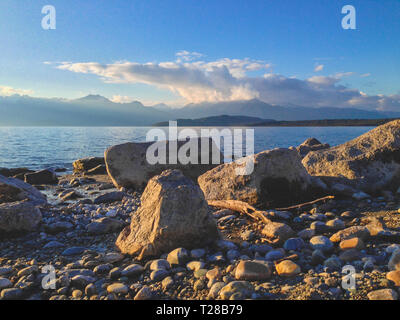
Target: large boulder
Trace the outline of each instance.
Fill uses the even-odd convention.
[[[201,190],[192,180],[187,178],[178,170],[167,170],[160,175],[153,177],[149,182],[141,198],[141,205],[132,218],[131,224],[122,231],[116,241],[117,247],[124,253],[133,255],[140,254],[139,258],[158,255],[168,252],[178,247],[184,246],[188,249],[201,247],[207,245],[218,238],[216,223],[209,211],[208,205]]]
[[[127,143],[110,147],[105,152],[105,160],[109,176],[117,188],[124,187],[138,189],[144,188],[149,180],[151,178],[168,169],[178,169],[182,171],[185,176],[195,181],[203,173],[215,167],[224,160],[222,155],[211,138],[191,139],[197,147],[198,155],[196,158],[197,164],[192,163],[182,164],[178,159],[176,164],[172,164],[168,161],[170,153],[170,141],[159,142],[158,153],[160,154],[164,153],[167,159],[166,164],[150,164],[147,158],[147,151],[150,146],[154,146],[154,142],[136,143]],[[176,142],[178,152],[182,147],[189,142],[186,140],[180,140]],[[213,151],[218,157],[218,164],[213,164],[212,157]],[[206,158],[209,164],[203,164],[202,158]],[[208,146],[204,149],[202,146]]]
[[[398,179],[400,176],[400,120],[396,120],[378,127],[364,134],[357,138],[338,146],[329,149],[310,152],[303,160],[303,164],[307,170],[311,175],[324,177],[325,181],[333,180],[326,177],[342,178],[344,184],[349,183],[354,186],[365,191],[373,192],[385,188],[397,188],[400,184]]]
[[[105,165],[105,162],[103,157],[91,157],[87,158],[79,159],[73,162],[73,168],[75,172],[85,172],[95,168],[99,166],[101,166]]]
[[[300,157],[298,153],[295,149],[273,149],[250,156],[238,161],[221,165],[207,172],[199,177],[198,182],[207,200],[238,200],[246,202],[253,205],[274,206],[276,207],[298,202],[304,202],[307,198],[312,198],[317,194],[321,193],[324,186],[321,181],[310,176],[302,165]],[[239,175],[237,170],[246,166],[244,159],[254,162],[254,169],[250,175]]]
[[[0,204],[0,234],[5,232],[8,233],[26,231],[34,231],[42,220],[42,216],[40,210],[36,207],[29,201],[18,202],[6,203]]]
[[[320,141],[315,138],[309,138],[306,140],[300,145],[296,148],[302,158],[304,158],[309,152],[314,151],[326,149],[330,148],[330,145],[321,143]]]
[[[36,205],[45,204],[47,203],[46,197],[35,188],[32,186],[18,179],[12,178],[7,178],[0,175],[0,204],[3,203],[14,202],[23,200],[27,199]]]

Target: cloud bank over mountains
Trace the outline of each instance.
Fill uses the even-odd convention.
[[[196,52],[181,51],[176,54],[177,58],[175,61],[139,63],[126,61],[109,64],[103,64],[96,62],[64,62],[56,64],[56,68],[77,73],[92,74],[97,76],[106,83],[142,83],[173,91],[188,103],[216,102],[257,99],[273,105],[324,107],[343,107],[360,108],[368,110],[388,110],[397,111],[400,107],[400,94],[390,95],[368,95],[357,89],[350,88],[340,83],[341,79],[354,73],[339,73],[329,76],[318,75],[305,79],[298,79],[270,72],[272,65],[263,61],[248,59],[235,59],[225,58],[207,62],[202,60],[203,55]],[[323,71],[323,65],[316,66],[315,72]],[[359,77],[370,76],[366,72]]]

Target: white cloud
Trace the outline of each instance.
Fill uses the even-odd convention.
[[[314,70],[315,72],[319,72],[323,70],[324,69],[324,65],[322,64],[320,64],[316,66]]]
[[[187,61],[191,61],[196,60],[204,56],[203,54],[196,52],[191,52],[184,50],[183,50],[176,53],[177,59],[178,62]]]
[[[170,90],[188,102],[198,103],[207,101],[212,102],[221,101],[244,100],[256,98],[271,104],[325,107],[354,107],[370,109],[392,110],[400,107],[400,95],[384,96],[369,96],[356,89],[349,88],[340,84],[341,78],[352,75],[353,73],[340,73],[330,76],[314,76],[304,80],[288,77],[270,72],[270,65],[263,61],[248,59],[235,59],[225,58],[214,61],[169,61],[157,63],[118,62],[111,64],[101,64],[96,62],[78,63],[65,62],[58,64],[57,68],[78,73],[94,74],[100,77],[106,83],[143,83]],[[263,72],[263,75],[249,76],[254,71]]]
[[[365,78],[371,76],[371,73],[364,73],[366,74],[361,74],[360,77]]]
[[[109,100],[115,103],[129,103],[135,101],[135,99],[131,97],[127,96],[115,95]]]
[[[34,91],[32,90],[14,88],[9,86],[1,86],[0,84],[0,96],[9,96],[17,94],[20,95],[29,95],[34,93]]]

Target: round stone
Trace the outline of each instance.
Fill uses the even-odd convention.
[[[310,243],[313,249],[316,250],[321,250],[322,252],[326,252],[331,250],[333,248],[333,244],[331,241],[331,240],[324,236],[316,236],[310,239]]]
[[[74,290],[72,293],[72,297],[76,299],[77,299],[81,298],[83,294],[81,290]]]
[[[287,240],[286,240],[283,247],[284,247],[285,250],[292,250],[297,251],[303,248],[304,247],[304,243],[303,239],[299,238],[291,238]]]
[[[108,293],[121,294],[127,294],[129,289],[128,288],[127,286],[122,283],[115,283],[113,284],[112,284],[107,287],[107,291]]]
[[[300,273],[301,271],[300,267],[297,264],[290,260],[285,260],[276,265],[276,270],[278,274],[278,275],[286,277],[291,277],[296,275]]]

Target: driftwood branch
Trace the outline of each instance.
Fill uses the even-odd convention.
[[[285,208],[277,208],[273,210],[281,211],[285,211],[302,208],[302,207],[315,204],[316,203],[327,200],[336,198],[333,196],[328,196],[308,202],[296,205]]]
[[[262,221],[266,223],[270,223],[272,221],[266,216],[266,212],[258,210],[249,204],[245,202],[237,200],[209,200],[208,203],[211,206],[223,209],[228,209],[250,217],[251,218],[258,221]],[[319,202],[331,199],[334,199],[334,196],[327,196],[322,198],[312,201],[300,204],[285,208],[278,208],[272,210],[281,211],[286,211],[301,208],[305,206],[312,205]]]
[[[256,209],[250,205],[248,203],[236,200],[209,200],[208,203],[211,206],[220,208],[224,209],[228,209],[248,216],[255,220],[260,220],[266,223],[272,222],[265,216],[265,212]]]

